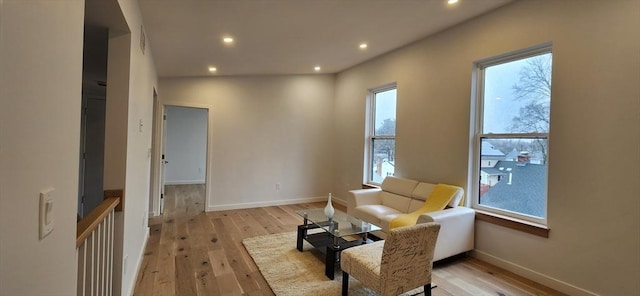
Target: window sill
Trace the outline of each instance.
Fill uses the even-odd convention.
[[[475,213],[476,211],[475,219],[489,223],[501,226],[520,231],[541,237],[548,238],[550,229],[546,226],[522,220],[506,216],[488,212],[475,209]]]

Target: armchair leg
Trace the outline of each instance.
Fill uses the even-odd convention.
[[[342,280],[342,296],[346,296],[348,295],[349,283],[349,274],[343,271]]]
[[[430,283],[424,286],[424,295],[426,296],[430,296],[432,295],[431,290],[431,285]]]

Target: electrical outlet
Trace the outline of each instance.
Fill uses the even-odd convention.
[[[275,185],[275,189],[276,191],[280,191],[281,187],[281,184],[280,183],[276,183]]]

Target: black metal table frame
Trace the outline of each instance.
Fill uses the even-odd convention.
[[[335,264],[340,262],[340,251],[354,246],[373,242],[374,240],[368,238],[368,232],[361,233],[361,238],[353,241],[348,241],[338,236],[325,231],[312,234],[307,234],[307,230],[320,228],[328,225],[330,230],[334,229],[338,229],[338,222],[330,221],[308,224],[309,220],[304,216],[304,224],[298,226],[297,239],[297,248],[301,253],[303,250],[303,240],[305,240],[315,248],[326,253],[325,260],[325,274],[329,279],[333,280],[335,276]],[[378,237],[372,236],[374,238]]]

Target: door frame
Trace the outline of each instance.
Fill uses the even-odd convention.
[[[87,120],[86,115],[87,96],[82,93],[81,110],[80,140],[79,159],[79,172],[78,195],[78,204],[77,215],[79,220],[84,217],[85,174],[86,168],[86,159],[85,155],[86,149],[86,124]]]
[[[163,113],[160,105],[157,91],[154,86],[153,92],[152,133],[150,175],[150,188],[148,216],[151,217],[161,215],[160,202],[160,196],[162,193],[162,183],[159,181],[163,178],[159,169],[161,169],[161,162],[156,159],[161,158],[162,151],[155,146],[157,142],[162,143],[161,134],[162,136],[162,124],[160,127],[156,126],[158,122],[162,123]],[[157,170],[160,175],[155,175]]]
[[[210,209],[212,190],[212,182],[213,170],[212,158],[213,136],[213,106],[206,104],[180,101],[162,100],[160,93],[157,100],[154,100],[154,114],[161,115],[154,118],[153,129],[154,140],[152,144],[152,162],[156,164],[151,171],[153,188],[150,199],[150,216],[156,216],[161,215],[160,208],[160,196],[164,182],[159,178],[163,178],[161,171],[163,159],[162,160],[163,147],[165,139],[164,116],[167,106],[194,108],[204,109],[207,110],[207,139],[205,173],[205,189],[204,212],[212,211]]]

